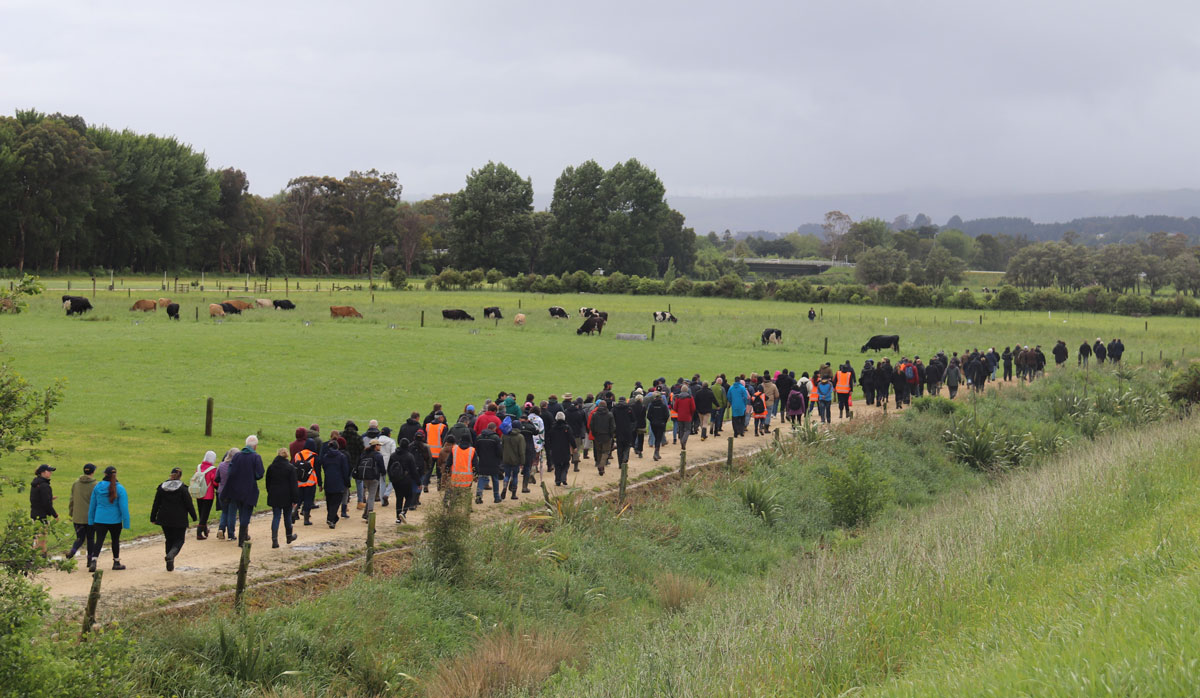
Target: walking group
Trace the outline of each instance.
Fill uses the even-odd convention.
[[[209,450],[185,483],[183,469],[175,467],[156,489],[149,521],[163,528],[166,570],[173,571],[191,522],[196,522],[196,540],[208,540],[213,509],[217,509],[217,540],[249,542],[249,521],[258,507],[262,480],[271,517],[272,548],[280,548],[280,525],[287,545],[297,540],[296,526],[311,526],[318,493],[324,493],[325,523],[331,530],[350,515],[351,495],[363,521],[378,507],[394,506],[396,523],[403,523],[432,485],[439,491],[473,490],[478,505],[489,490],[495,503],[524,494],[548,472],[559,487],[589,458],[601,477],[615,459],[618,469],[649,452],[654,460],[661,460],[664,445],[685,450],[692,435],[704,440],[724,433],[727,418],[734,438],[767,435],[776,416],[794,425],[816,410],[820,423],[830,424],[835,401],[840,418],[853,418],[853,390],[858,386],[867,405],[885,407],[891,392],[898,410],[924,394],[939,395],[944,384],[953,400],[962,385],[981,392],[1003,367],[1003,380],[1033,380],[1044,372],[1046,357],[1039,348],[1019,344],[1002,350],[937,352],[926,365],[920,357],[867,361],[857,374],[848,360],[835,369],[828,363],[800,376],[786,369],[702,380],[699,374],[670,383],[663,376],[652,381],[648,389],[638,380],[627,395],[616,395],[611,380],[596,392],[577,397],[568,392],[540,400],[503,391],[481,402],[481,410],[469,403],[452,422],[439,402],[423,417],[415,411],[394,431],[372,419],[363,433],[353,420],[323,439],[318,424],[296,428],[294,441],[278,450],[265,468],[255,434],[219,459]],[[131,526],[128,498],[114,466],[105,466],[101,480],[95,477],[96,466],[88,462],[71,488],[69,515],[76,531],[68,559],[85,549],[88,569],[95,571],[105,539],[109,540],[114,570],[126,569],[120,562],[120,533]],[[38,466],[30,491],[31,515],[36,520],[58,519],[51,487],[52,466]],[[1119,362],[1125,347],[1118,338],[1106,345],[1098,341],[1080,346],[1079,361]],[[1060,340],[1051,351],[1060,367],[1069,358],[1066,344]]]

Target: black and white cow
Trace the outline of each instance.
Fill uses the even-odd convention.
[[[442,314],[443,318],[447,320],[465,320],[474,321],[474,318],[464,310],[458,309],[443,309]]]
[[[281,299],[279,300],[274,300],[273,305],[275,309],[290,310],[294,310],[296,306],[292,301],[285,299]]]
[[[569,319],[569,315],[565,309],[559,306],[554,306],[549,308],[549,313],[552,318],[558,318]]]
[[[582,326],[577,331],[577,335],[587,334],[590,335],[594,332],[602,335],[602,330],[605,323],[605,319],[601,317],[592,315],[586,318]]]
[[[584,318],[591,317],[595,309],[590,307],[581,307],[579,310],[579,316]]]
[[[87,298],[79,296],[62,295],[63,307],[68,317],[76,314],[82,314],[92,309],[92,306]]]
[[[678,321],[676,316],[674,316],[670,311],[656,311],[653,313],[655,322],[670,322],[675,323]]]
[[[761,336],[761,342],[764,346],[769,343],[774,344],[781,344],[782,340],[782,332],[780,329],[772,328],[763,329]]]
[[[503,319],[500,308],[495,306],[491,307],[487,307],[483,309],[484,317],[487,319]]]

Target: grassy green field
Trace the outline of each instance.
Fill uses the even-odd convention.
[[[256,431],[270,450],[291,440],[296,426],[320,423],[323,433],[353,418],[363,429],[368,418],[397,427],[411,410],[426,412],[436,400],[452,413],[504,390],[543,396],[570,391],[578,395],[599,389],[605,379],[627,393],[634,380],[780,369],[810,371],[825,360],[862,362],[858,347],[873,333],[898,333],[906,355],[1024,342],[1048,347],[1061,337],[1074,349],[1084,339],[1123,337],[1129,362],[1179,356],[1196,345],[1198,324],[1184,318],[1152,318],[1146,331],[1143,320],[1106,315],[987,312],[966,311],[825,305],[817,323],[804,318],[808,306],[769,301],[588,295],[544,296],[493,291],[439,292],[370,292],[291,292],[297,311],[253,310],[216,324],[205,316],[207,305],[226,296],[212,291],[174,295],[183,306],[183,321],[171,322],[164,313],[129,312],[132,299],[160,297],[159,278],[123,280],[146,291],[99,291],[94,312],[83,318],[65,318],[59,300],[67,281],[50,278],[48,291],[21,316],[0,316],[0,356],[36,386],[63,377],[67,392],[52,418],[46,460],[60,467],[59,482],[72,480],[84,462],[118,466],[130,491],[137,533],[150,530],[145,516],[154,487],[173,466],[193,467],[208,448],[220,453]],[[602,337],[576,336],[579,319],[552,320],[545,309],[559,304],[573,313],[586,304],[610,312],[610,323]],[[656,326],[654,342],[620,341],[615,333],[651,333],[651,312],[669,306],[681,322]],[[211,395],[216,403],[215,437],[203,437],[204,403]],[[332,320],[327,309],[330,304],[357,306],[364,319]],[[454,323],[441,320],[441,308],[466,308],[478,321]],[[759,336],[766,326],[783,329],[784,345],[762,347]],[[495,323],[482,318],[483,306],[501,305],[506,319]],[[0,497],[0,511],[24,505],[21,497]],[[510,318],[526,310],[527,325],[515,328]]]

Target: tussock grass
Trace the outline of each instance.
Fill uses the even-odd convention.
[[[501,629],[484,636],[471,653],[455,658],[442,666],[426,685],[426,695],[430,698],[478,698],[502,695],[515,689],[528,689],[540,683],[564,662],[569,660],[579,652],[581,642],[579,635],[572,631],[559,628],[541,629]]]
[[[708,591],[709,583],[699,581],[683,575],[672,572],[665,572],[657,577],[654,582],[658,595],[658,601],[662,608],[670,612],[678,612]]]

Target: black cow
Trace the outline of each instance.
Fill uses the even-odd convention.
[[[460,309],[443,309],[442,314],[443,318],[447,320],[465,320],[474,321],[474,318],[465,311]]]
[[[178,303],[171,303],[166,306],[167,315],[168,314],[169,319],[180,320],[179,311],[180,307]]]
[[[491,307],[487,307],[483,309],[485,319],[503,319],[500,308],[495,306]]]
[[[602,330],[605,323],[605,319],[598,316],[590,316],[585,319],[583,324],[577,331],[577,335],[587,334],[590,335],[594,332],[602,335]]]
[[[275,300],[274,299],[273,304],[275,309],[290,310],[294,310],[296,306],[292,301],[285,299]]]
[[[226,314],[241,314],[242,311],[235,305],[227,302],[219,303]]]
[[[881,350],[890,348],[895,352],[899,352],[899,335],[877,335],[870,338],[867,343],[861,347],[861,353],[865,353],[869,349],[873,349],[877,352]]]
[[[772,328],[763,329],[761,336],[761,342],[764,346],[769,343],[777,344],[781,344],[782,340],[782,332],[780,329]]]
[[[92,306],[87,298],[79,296],[62,295],[63,307],[68,317],[77,314],[82,314],[87,311],[92,310]]]
[[[549,313],[552,318],[559,318],[568,319],[569,315],[565,309],[559,306],[549,307]]]
[[[656,311],[653,313],[655,322],[664,322],[669,321],[673,323],[678,322],[677,317],[670,312],[666,311]]]

